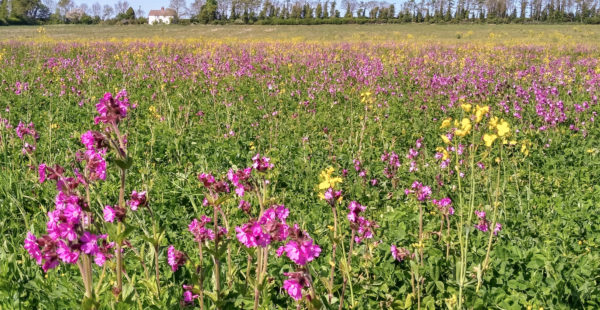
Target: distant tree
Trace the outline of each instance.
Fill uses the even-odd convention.
[[[323,13],[323,11],[322,4],[319,2],[316,7],[315,12],[315,18],[321,18]]]
[[[211,22],[217,19],[217,4],[216,0],[208,0],[204,6],[202,8],[200,13],[198,17],[198,20],[206,24]]]
[[[100,3],[97,2],[93,4],[91,8],[91,14],[95,17],[100,17],[102,13],[102,7]]]
[[[104,5],[102,11],[102,18],[103,20],[107,20],[113,17],[114,12],[113,8],[109,5]]]
[[[187,7],[186,0],[170,0],[170,2],[169,7],[176,11],[177,17],[182,17],[186,15],[187,13]]]
[[[59,0],[57,6],[57,7],[59,10],[61,16],[65,16],[70,10],[74,8],[75,4],[70,0]]]
[[[336,5],[336,1],[334,0],[333,2],[332,0],[330,12],[329,14],[331,17],[335,17]]]
[[[119,14],[123,14],[127,11],[130,6],[128,2],[126,1],[116,1],[118,2],[114,4],[114,13],[118,15]]]
[[[138,8],[135,13],[135,15],[136,15],[138,19],[144,17],[146,15],[144,10],[143,10],[141,6],[138,6]]]
[[[202,8],[205,4],[205,0],[194,0],[190,5],[188,10],[188,14],[193,17],[198,16],[200,13]]]

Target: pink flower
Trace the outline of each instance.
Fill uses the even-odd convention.
[[[107,148],[108,147],[108,143],[106,140],[105,136],[99,132],[90,130],[81,135],[81,139],[82,145],[83,143],[87,150],[95,150],[99,151]]]
[[[270,162],[270,158],[266,157],[260,157],[260,154],[257,153],[252,159],[253,163],[252,167],[256,170],[261,172],[265,171],[274,167],[274,165]]]
[[[44,183],[46,179],[46,164],[43,163],[38,166],[39,182],[40,183]]]
[[[493,233],[495,235],[502,230],[502,225],[500,223],[496,223]]]
[[[80,248],[83,253],[91,255],[95,255],[98,252],[99,248],[97,243],[98,237],[98,236],[91,233],[87,231],[85,231],[79,240],[81,244]]]
[[[103,213],[103,217],[106,222],[110,222],[113,223],[115,218],[115,210],[110,206],[108,205],[104,207]]]
[[[75,264],[77,261],[79,257],[79,253],[80,252],[71,250],[71,249],[64,241],[60,240],[58,242],[58,247],[56,251],[56,253],[61,260],[66,263]]]
[[[243,225],[235,228],[237,234],[236,235],[237,239],[248,248],[260,246],[265,247],[271,243],[271,239],[269,234],[263,232],[261,225],[257,222],[251,221]]]
[[[297,264],[302,266],[318,257],[321,251],[320,247],[318,245],[314,244],[312,239],[308,239],[303,241],[298,241],[294,240],[290,241],[284,246],[283,250],[289,258]]]
[[[37,243],[37,238],[30,232],[28,232],[25,239],[24,243],[24,247],[28,252],[33,259],[35,259],[38,265],[41,265],[42,261],[42,254],[39,247]]]
[[[132,211],[137,211],[138,207],[142,207],[147,206],[147,193],[146,191],[140,192],[139,193],[134,190],[131,195],[131,199],[128,201],[128,205],[129,205]]]
[[[425,201],[429,199],[431,194],[432,194],[431,188],[429,186],[425,186],[421,183],[417,181],[414,181],[411,186],[411,189],[405,189],[405,194],[409,195],[410,194],[415,194],[418,201]]]
[[[409,250],[408,250],[404,248],[398,248],[394,245],[391,245],[391,254],[394,259],[401,262],[402,261],[406,258],[409,257],[409,259],[412,255]]]
[[[184,265],[186,261],[185,255],[181,252],[175,249],[173,245],[170,245],[168,249],[168,264],[170,265],[173,272],[177,271],[178,267]]]
[[[121,90],[114,98],[110,92],[105,93],[105,94],[96,105],[96,110],[101,115],[94,118],[95,124],[102,123],[106,124],[110,123],[117,124],[119,121],[127,116],[127,111],[130,105],[127,97],[127,93],[125,90]]]
[[[302,287],[298,281],[294,279],[287,279],[289,280],[284,280],[283,285],[283,287],[294,300],[298,300],[302,299]]]
[[[303,295],[302,294],[302,289],[305,287],[309,287],[309,281],[304,272],[287,272],[283,274],[289,278],[283,281],[283,287],[292,298],[297,301],[302,299]]]
[[[199,297],[199,295],[193,294],[192,289],[193,291],[193,287],[189,285],[183,285],[184,291],[183,295],[184,303],[193,305],[195,299]]]
[[[215,237],[213,230],[205,227],[205,224],[210,222],[213,220],[208,217],[203,215],[200,221],[194,218],[188,226],[188,230],[194,235],[196,242],[203,242],[209,240],[213,240]]]
[[[438,210],[440,210],[441,213],[445,215],[452,215],[454,214],[454,210],[452,206],[451,207],[452,202],[450,198],[446,197],[445,198],[438,200],[434,199],[433,198],[432,203],[437,206]]]

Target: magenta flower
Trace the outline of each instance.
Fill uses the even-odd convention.
[[[438,210],[440,210],[441,213],[445,215],[452,215],[454,214],[454,210],[452,206],[452,202],[450,198],[446,197],[439,200],[434,199],[433,198],[432,203],[437,206]]]
[[[77,251],[73,251],[64,241],[60,240],[58,242],[58,247],[56,251],[56,253],[61,260],[66,263],[72,264],[76,263],[79,257],[79,252]]]
[[[250,222],[242,225],[235,228],[238,241],[245,245],[248,248],[260,246],[265,247],[271,243],[271,236],[267,233],[263,232],[262,226],[258,222],[251,220]]]
[[[502,229],[502,225],[500,223],[496,223],[493,233],[495,235],[499,234],[497,233],[500,232]]]
[[[38,265],[41,265],[42,261],[42,255],[41,251],[37,242],[37,238],[30,232],[28,232],[25,239],[24,243],[24,247],[28,252],[33,259],[35,259]]]
[[[409,195],[410,194],[415,194],[418,201],[425,201],[429,199],[431,194],[432,194],[431,188],[429,186],[425,186],[421,183],[417,181],[414,181],[411,186],[411,189],[405,189],[405,194]]]
[[[384,169],[384,174],[386,177],[390,179],[394,178],[398,170],[398,169],[401,165],[399,158],[399,156],[394,152],[389,153],[387,152],[383,152],[385,153],[381,155],[381,161],[385,163],[386,165]]]
[[[35,141],[39,140],[39,135],[35,129],[35,125],[31,122],[30,123],[26,125],[20,121],[16,128],[15,129],[16,133],[19,138],[19,139],[24,140],[27,135],[31,136]]]
[[[183,295],[183,300],[185,304],[192,305],[194,304],[194,300],[200,296],[196,294],[193,294],[193,287],[189,285],[183,285],[184,292]]]
[[[243,197],[246,191],[252,190],[252,186],[250,180],[252,170],[251,166],[242,170],[235,171],[234,173],[233,169],[228,170],[227,176],[230,181],[234,186],[236,188],[235,191],[238,196]]]
[[[110,206],[108,205],[104,207],[103,213],[103,217],[106,222],[110,222],[113,223],[115,218],[115,210]]]
[[[186,261],[186,259],[185,255],[181,252],[175,249],[173,245],[170,245],[168,249],[168,264],[170,265],[173,272],[177,271],[178,267],[184,265]]]
[[[134,190],[131,194],[131,199],[127,202],[130,207],[132,211],[137,211],[138,207],[142,207],[147,206],[148,201],[147,200],[147,193],[146,191],[140,192],[138,194],[138,192]]]
[[[240,200],[238,207],[240,209],[244,212],[248,214],[249,214],[251,207],[250,203],[246,201],[242,200]]]
[[[85,146],[87,150],[93,150],[100,151],[105,149],[109,146],[105,136],[99,132],[90,130],[81,135],[81,143]]]
[[[194,235],[195,242],[204,242],[208,240],[213,240],[215,237],[214,231],[205,227],[206,224],[212,221],[212,219],[204,215],[203,215],[200,221],[194,218],[188,226],[188,230]]]
[[[404,248],[398,248],[394,245],[391,245],[391,254],[394,259],[401,262],[402,261],[406,258],[408,257],[409,258],[413,256],[414,255],[410,253],[410,251]]]
[[[252,159],[253,163],[252,168],[260,172],[262,172],[273,168],[275,166],[271,163],[270,162],[270,158],[266,157],[260,157],[260,154],[257,153]]]
[[[313,241],[306,232],[299,229],[297,224],[295,224],[290,233],[291,239],[288,243],[278,250],[278,255],[285,253],[287,257],[291,259],[295,263],[302,266],[318,257],[321,251],[320,247],[316,244],[313,243]]]
[[[297,301],[302,299],[303,295],[302,294],[302,289],[305,287],[309,287],[309,281],[304,272],[287,272],[283,274],[289,278],[283,281],[283,287],[292,298]]]
[[[47,168],[46,164],[43,163],[38,166],[39,182],[40,183],[44,183],[46,179],[46,168]]]
[[[105,94],[96,105],[96,110],[101,115],[94,118],[95,125],[99,123],[110,124],[115,124],[119,123],[119,121],[127,116],[127,111],[130,105],[126,90],[121,90],[114,98],[110,92],[105,93]]]

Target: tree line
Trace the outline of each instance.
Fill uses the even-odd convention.
[[[600,24],[600,0],[403,0],[395,4],[383,1],[334,0],[195,0],[188,5],[187,0],[170,0],[169,5],[176,13],[173,23],[184,24],[190,23],[237,24],[336,24],[359,23],[585,23]],[[89,5],[84,3],[78,4],[71,0],[0,0],[0,24],[51,24],[70,23],[93,24],[147,24],[147,15],[140,7],[136,10],[126,1],[117,1],[113,5],[96,3]]]

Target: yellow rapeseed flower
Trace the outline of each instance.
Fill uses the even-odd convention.
[[[440,135],[440,136],[445,144],[450,144],[451,142],[449,138],[445,135]]]
[[[467,135],[470,131],[472,127],[470,119],[466,118],[463,118],[460,124],[460,129],[456,130],[455,133],[458,136],[463,137]]]
[[[482,119],[485,114],[489,113],[489,106],[485,106],[481,107],[482,106],[477,105],[475,111],[475,119],[476,123],[482,122],[481,121]]]
[[[451,126],[451,124],[452,118],[447,118],[443,120],[441,125],[440,128],[441,129],[447,128]]]
[[[495,129],[498,123],[498,118],[496,117],[492,117],[489,122],[489,129],[491,130]]]
[[[498,136],[502,137],[506,135],[510,132],[510,128],[508,122],[502,119],[497,125],[496,127],[498,135]]]
[[[438,147],[437,146],[436,151],[443,154],[442,159],[443,160],[447,160],[449,158],[449,154],[446,149],[445,149],[442,147]]]
[[[472,105],[470,104],[461,104],[461,108],[467,113],[469,113],[471,111]]]
[[[495,140],[496,140],[498,136],[495,134],[484,134],[483,139],[487,147],[491,147],[491,146]]]
[[[319,185],[319,189],[321,190],[325,190],[329,188],[335,188],[336,183],[342,183],[342,178],[340,177],[332,177],[332,175],[335,170],[333,167],[329,167],[320,172],[320,176],[321,182]]]

